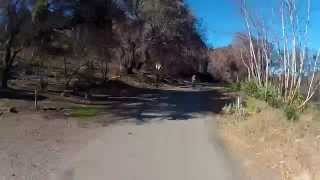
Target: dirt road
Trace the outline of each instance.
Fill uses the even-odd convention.
[[[125,91],[108,95],[106,99],[98,99],[94,101],[101,103],[101,114],[89,120],[93,123],[85,128],[79,126],[77,119],[72,120],[57,112],[44,112],[22,111],[34,103],[25,98],[19,99],[8,96],[4,99],[0,97],[0,105],[5,106],[9,103],[16,105],[20,112],[16,114],[6,113],[0,117],[0,180],[159,180],[229,180],[240,179],[237,175],[237,164],[231,160],[220,142],[214,125],[215,117],[214,113],[218,113],[228,100],[228,96],[224,96],[220,91],[206,85],[195,89],[184,87],[158,90],[133,88],[127,87]],[[57,106],[56,102],[49,99],[41,102],[41,105],[53,103],[53,106]],[[103,122],[104,127],[95,122]]]
[[[230,160],[218,138],[214,131],[214,116],[209,112],[194,111],[190,113],[183,111],[184,113],[188,113],[189,118],[185,119],[176,118],[172,119],[168,118],[169,109],[162,108],[160,112],[150,106],[146,106],[146,108],[142,110],[144,115],[148,114],[154,118],[138,123],[134,120],[127,120],[123,123],[117,123],[105,128],[102,133],[98,135],[94,141],[90,141],[88,145],[73,157],[71,161],[65,163],[58,174],[51,177],[52,180],[149,180],[231,180],[240,179],[235,162]],[[186,110],[191,109],[195,110],[203,105],[193,103],[204,103],[208,101],[208,97],[203,96],[203,100],[196,96],[190,96],[186,93],[180,97],[176,95],[170,98],[182,98],[183,102],[179,108]],[[185,107],[181,107],[183,103]]]
[[[66,166],[62,176],[57,179],[70,180],[149,180],[195,180],[199,179],[204,180],[232,180],[239,179],[235,170],[235,163],[229,160],[222,147],[216,140],[210,137],[208,127],[209,120],[204,117],[200,117],[187,121],[169,121],[155,122],[138,126],[134,124],[114,125],[106,129],[104,134],[102,134],[93,142],[89,144],[87,148],[80,152],[72,162]]]

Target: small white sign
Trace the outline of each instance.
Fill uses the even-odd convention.
[[[156,70],[160,71],[160,70],[162,67],[163,66],[159,63],[155,63],[157,64],[154,66],[156,66]]]

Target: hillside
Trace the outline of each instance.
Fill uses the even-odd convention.
[[[1,36],[3,40],[2,47],[2,84],[5,89],[9,79],[13,79],[12,75],[18,59],[21,67],[32,65],[31,69],[19,69],[24,72],[38,76],[44,79],[58,73],[69,87],[68,81],[81,79],[105,81],[113,76],[139,74],[160,74],[164,78],[189,78],[200,70],[207,60],[207,48],[199,32],[197,20],[192,14],[185,2],[180,0],[172,1],[163,1],[157,0],[153,1],[135,0],[121,1],[105,0],[83,1],[35,0],[25,1],[15,4],[8,0],[7,6],[3,6],[0,16],[8,20],[0,23]],[[155,64],[161,64],[160,73],[155,68]],[[83,73],[88,77],[83,77]]]

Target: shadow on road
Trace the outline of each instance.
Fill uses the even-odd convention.
[[[7,99],[17,100],[34,101],[34,93],[35,92],[26,90],[10,89],[0,89],[0,100],[4,98]],[[39,101],[47,99],[47,97],[39,95],[37,97]]]
[[[179,87],[174,90],[153,89],[133,87],[120,81],[110,81],[109,83],[101,87],[96,87],[91,90],[92,98],[91,96],[89,105],[98,105],[101,109],[103,113],[114,115],[114,121],[119,121],[133,119],[143,122],[155,119],[160,120],[188,120],[194,118],[197,114],[214,113],[219,113],[225,105],[233,100],[211,84],[199,84],[193,89],[191,84]],[[9,90],[0,90],[0,98],[34,101],[34,95],[32,91],[15,89]],[[74,103],[82,104],[83,102],[80,97],[74,95],[74,98],[65,99],[61,98],[59,101],[70,101]],[[43,96],[39,96],[38,99],[41,100],[51,99],[50,94],[46,94]]]
[[[117,121],[134,118],[141,122],[142,122],[154,119],[160,120],[164,119],[169,120],[187,120],[193,118],[196,114],[205,113],[220,113],[226,103],[230,103],[232,99],[221,92],[221,90],[218,90],[207,85],[199,86],[194,89],[190,87],[179,90],[166,90],[146,89],[138,88],[126,85],[120,85],[123,86],[127,86],[121,88],[122,90],[109,89],[108,92],[103,93],[107,96],[103,97],[96,96],[92,99],[96,102],[103,102],[107,112],[113,114],[118,117]]]

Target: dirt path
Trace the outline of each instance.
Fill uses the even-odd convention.
[[[22,112],[13,115],[7,114],[0,117],[0,180],[109,180],[204,180],[209,179],[230,180],[238,179],[235,162],[230,160],[216,134],[214,125],[215,119],[213,113],[219,112],[228,98],[215,89],[207,86],[196,89],[192,89],[188,87],[161,90],[139,89],[134,94],[116,95],[110,95],[105,103],[102,116],[96,117],[99,122],[110,122],[109,127],[102,127],[98,124],[85,128],[77,127],[77,121],[69,121],[67,117],[47,114],[46,113]],[[23,99],[16,102],[17,105],[31,103]],[[12,104],[14,100],[8,99]]]
[[[194,180],[198,179],[205,180],[230,180],[239,179],[232,163],[224,152],[223,148],[218,141],[210,137],[209,128],[210,124],[209,116],[196,118],[188,121],[168,121],[154,122],[142,125],[129,124],[115,125],[109,127],[105,129],[105,133],[101,134],[96,140],[88,145],[88,147],[76,155],[75,159],[68,165],[59,179],[68,180],[104,180],[106,179],[115,180]]]
[[[210,113],[196,113],[188,114],[189,119],[167,119],[159,118],[165,110],[155,113],[153,108],[144,108],[144,114],[153,112],[151,120],[146,123],[136,124],[134,120],[120,124],[115,124],[105,128],[101,134],[85,148],[74,157],[72,161],[64,166],[59,175],[52,177],[53,180],[103,180],[107,179],[114,180],[198,180],[229,180],[240,179],[237,172],[235,163],[230,160],[225,152],[223,147],[212,130],[214,130],[214,116]],[[187,94],[183,97],[171,97],[183,100],[178,108],[186,110],[202,107],[203,104],[194,104],[194,102],[207,104],[208,99],[194,99],[198,97]],[[168,117],[167,112],[165,117]]]

